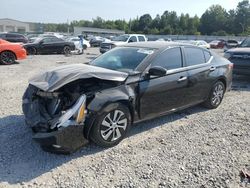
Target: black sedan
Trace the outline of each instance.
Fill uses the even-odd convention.
[[[62,66],[48,71],[34,77],[30,80],[30,84],[23,97],[23,110],[27,123],[32,129],[34,133],[34,138],[46,151],[61,152],[71,152],[85,144],[90,140],[103,147],[110,147],[116,145],[124,138],[130,127],[134,123],[157,117],[193,106],[201,103],[206,107],[212,109],[216,108],[221,104],[225,91],[231,88],[232,78],[232,64],[227,60],[205,49],[187,44],[158,42],[137,43],[129,44],[122,47],[118,47],[100,56],[88,65],[84,64],[70,65]]]
[[[23,45],[29,55],[42,54],[48,54],[59,53],[68,54],[72,51],[75,50],[75,46],[73,42],[68,42],[56,37],[45,37],[41,38],[37,38],[33,43],[30,43]]]

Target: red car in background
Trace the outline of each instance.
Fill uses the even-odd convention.
[[[15,60],[19,60],[27,58],[26,51],[21,44],[15,43],[11,43],[7,41],[0,39],[0,64],[10,65],[11,64],[15,63]]]
[[[208,44],[210,44],[210,48],[219,49],[220,47],[220,49],[224,48],[225,45],[225,41],[223,40],[216,40],[212,41]]]

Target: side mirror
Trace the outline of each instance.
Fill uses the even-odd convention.
[[[154,76],[165,76],[167,72],[168,71],[164,68],[159,66],[154,66],[156,67],[151,67],[148,72],[151,77],[151,75]]]
[[[45,41],[40,41],[39,43],[41,46],[44,42]]]
[[[133,40],[129,40],[128,43],[130,43],[135,42]]]

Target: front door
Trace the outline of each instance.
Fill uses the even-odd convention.
[[[177,47],[171,48],[164,51],[159,55],[152,61],[151,67],[156,66],[160,66],[167,69],[167,74],[162,77],[151,77],[148,79],[143,79],[139,84],[139,92],[140,118],[143,119],[151,118],[167,112],[183,106],[186,100],[186,94],[185,92],[187,87],[188,81],[188,75],[187,71],[183,67],[183,61],[181,49],[182,48]]]

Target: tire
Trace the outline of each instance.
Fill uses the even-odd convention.
[[[70,46],[64,46],[63,50],[63,54],[67,55],[71,53],[71,51]]]
[[[131,115],[129,110],[125,105],[118,103],[114,103],[107,106],[107,107],[102,110],[100,114],[96,119],[90,133],[90,138],[93,142],[99,146],[104,147],[112,147],[118,144],[126,135],[126,134],[130,128],[131,124]],[[114,121],[115,117],[116,115],[116,121],[115,119]]]
[[[34,47],[31,47],[27,48],[27,51],[28,55],[36,55],[37,53],[37,49]]]
[[[203,104],[206,108],[212,109],[216,109],[221,103],[223,99],[225,91],[225,86],[223,82],[219,81],[217,81],[213,86],[207,99]]]
[[[6,65],[10,65],[15,63],[16,57],[14,53],[10,51],[3,51],[0,55],[0,63]]]

